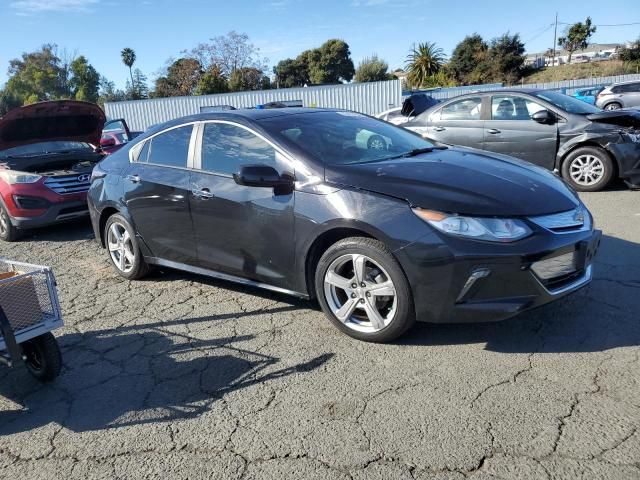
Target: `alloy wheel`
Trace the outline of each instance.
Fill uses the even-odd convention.
[[[369,142],[369,149],[376,150],[385,150],[386,148],[386,144],[383,139],[382,139],[378,137],[373,137]]]
[[[620,106],[618,104],[612,103],[614,104],[610,104],[605,107],[605,110],[610,110],[608,111],[620,109]]]
[[[578,184],[584,186],[591,186],[599,182],[602,178],[605,171],[605,167],[601,159],[593,155],[586,155],[581,155],[572,160],[569,171],[572,180]]]
[[[8,217],[6,213],[3,208],[2,210],[0,207],[0,235],[5,236],[7,233],[9,226],[9,221]]]
[[[134,268],[136,257],[132,240],[130,235],[126,228],[118,222],[113,222],[109,228],[107,242],[109,252],[114,263],[119,270],[124,273],[128,273]]]
[[[387,272],[376,262],[363,254],[349,254],[341,256],[332,262],[325,274],[324,281],[324,292],[328,305],[335,317],[347,327],[359,332],[368,333],[378,332],[388,326],[393,320],[397,310],[397,298],[395,285]]]

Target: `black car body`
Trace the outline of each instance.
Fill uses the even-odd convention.
[[[550,172],[522,161],[471,149],[436,147],[411,132],[353,112],[312,109],[281,109],[209,113],[180,119],[155,127],[100,163],[94,171],[88,200],[96,238],[107,248],[118,272],[127,278],[140,278],[150,265],[176,268],[266,288],[306,298],[317,297],[330,319],[347,334],[370,341],[388,341],[405,331],[413,321],[452,322],[500,320],[561,297],[586,285],[591,279],[591,261],[600,240],[594,229],[591,216],[572,189]],[[365,130],[389,139],[389,151],[368,149],[355,140]],[[370,300],[383,318],[363,319],[361,308],[369,316]]]
[[[469,94],[453,98],[429,109],[403,126],[437,142],[472,147],[517,157],[548,169],[558,171],[576,190],[593,191],[602,189],[616,176],[624,179],[631,186],[640,186],[640,112],[627,110],[607,112],[572,97],[555,92],[542,90],[511,89]]]

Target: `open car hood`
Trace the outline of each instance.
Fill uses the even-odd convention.
[[[86,102],[66,100],[59,101],[47,101],[13,109],[0,119],[0,151],[13,147],[49,141],[69,141],[84,142],[98,146],[106,118],[102,110],[97,105]]]
[[[609,124],[625,127],[640,129],[640,111],[628,109],[605,111],[587,115],[586,118],[593,122]]]

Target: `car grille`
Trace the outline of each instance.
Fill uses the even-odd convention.
[[[56,193],[61,195],[88,192],[90,185],[90,174],[75,174],[73,175],[66,175],[51,177],[47,178],[44,183],[47,187]]]
[[[588,212],[582,207],[575,208],[576,209],[555,214],[541,216],[529,217],[529,220],[538,225],[544,228],[557,233],[568,233],[582,230],[589,227],[590,220]]]

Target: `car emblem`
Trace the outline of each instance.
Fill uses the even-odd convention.
[[[89,174],[82,174],[84,175],[79,175],[77,178],[78,182],[85,183],[83,182],[88,182],[90,179],[91,178]]]

